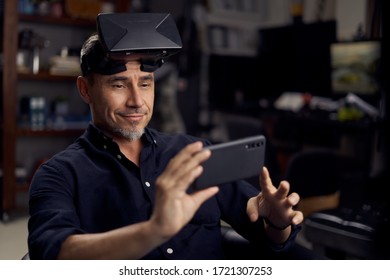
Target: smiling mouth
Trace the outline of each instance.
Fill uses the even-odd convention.
[[[141,119],[146,115],[142,114],[133,114],[129,115],[122,115],[123,118],[127,119],[136,120]]]
[[[146,115],[146,113],[131,113],[129,114],[119,114],[121,117],[127,120],[134,121],[139,121],[143,119]]]

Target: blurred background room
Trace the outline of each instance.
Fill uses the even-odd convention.
[[[289,180],[293,191],[298,191],[302,199],[298,206],[304,213],[306,219],[296,242],[332,259],[390,259],[388,155],[388,79],[383,78],[389,71],[388,61],[389,53],[384,38],[388,33],[388,24],[383,16],[384,0],[98,0],[0,0],[0,144],[0,259],[20,259],[27,251],[28,190],[30,180],[38,166],[80,136],[90,120],[89,109],[78,96],[75,79],[79,73],[79,51],[84,40],[95,31],[95,18],[99,12],[156,12],[171,13],[176,20],[183,42],[183,51],[169,59],[155,74],[156,86],[155,111],[151,126],[170,133],[185,133],[208,138],[215,144],[257,134],[264,134],[267,139],[266,163],[276,184],[283,179]],[[247,178],[257,186],[257,178]]]

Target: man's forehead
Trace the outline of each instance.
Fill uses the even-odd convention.
[[[153,72],[143,71],[141,65],[142,67],[142,63],[140,59],[136,59],[132,58],[134,59],[130,59],[123,62],[125,66],[127,71],[142,73],[141,75],[144,76],[154,77],[154,73]]]

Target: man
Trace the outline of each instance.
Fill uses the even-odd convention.
[[[221,219],[230,224],[259,250],[283,251],[292,245],[297,231],[297,225],[303,221],[302,213],[291,208],[299,202],[299,197],[296,193],[289,194],[289,182],[281,182],[278,188],[274,188],[266,168],[262,170],[260,178],[261,192],[244,181],[216,186],[197,191],[191,188],[191,184],[202,172],[201,163],[210,157],[210,152],[202,149],[207,141],[183,134],[171,135],[162,133],[147,127],[153,113],[154,91],[154,73],[143,71],[144,56],[137,53],[118,59],[108,58],[102,38],[94,34],[85,43],[81,52],[83,75],[77,78],[77,85],[81,98],[91,107],[92,121],[84,134],[71,145],[41,166],[34,175],[30,191],[29,250],[31,259],[222,259],[220,223]]]

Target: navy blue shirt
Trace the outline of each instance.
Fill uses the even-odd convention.
[[[30,187],[30,217],[28,225],[29,231],[28,242],[30,257],[34,259],[56,259],[62,243],[69,235],[81,233],[100,233],[150,219],[153,210],[155,191],[155,180],[162,173],[170,159],[188,144],[201,139],[182,134],[170,135],[147,128],[142,139],[144,146],[141,154],[139,167],[126,158],[116,143],[91,124],[90,124],[85,133],[67,148],[46,162],[36,171]],[[246,205],[249,198],[258,194],[259,190],[244,181],[234,183],[221,185],[219,193],[202,205],[193,218],[178,234],[145,256],[144,259],[222,259],[220,221],[223,220],[231,225],[234,229],[261,249],[263,247],[271,247],[283,250],[291,245],[295,236],[295,232],[282,247],[275,246],[265,237],[262,219],[255,223],[250,222],[246,213]],[[206,145],[208,141],[202,140]]]

